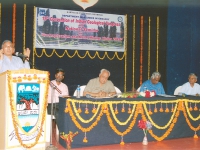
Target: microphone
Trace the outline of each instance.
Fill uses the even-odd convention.
[[[61,95],[63,93],[58,89],[56,85],[54,85],[50,80],[50,86],[57,90]]]
[[[15,52],[15,56],[16,56],[24,58],[28,58],[28,56],[21,54],[23,53]]]

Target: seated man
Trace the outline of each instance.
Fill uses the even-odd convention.
[[[65,73],[63,69],[60,68],[56,70],[55,79],[54,81],[53,79],[50,83],[48,94],[48,114],[51,114],[51,102],[54,103],[58,103],[59,101],[59,96],[61,95],[65,95],[65,96],[69,94],[67,85],[62,82],[63,78],[64,80]],[[53,107],[53,116],[54,114],[57,120],[58,117],[58,104],[54,104]]]
[[[179,92],[179,94],[194,95],[200,95],[200,86],[197,82],[196,84],[197,80],[197,76],[193,73],[190,73],[189,76],[188,80],[190,81],[183,84]]]
[[[146,81],[141,85],[140,92],[143,92],[147,90],[151,91],[155,91],[156,93],[156,95],[161,94],[165,94],[165,93],[162,83],[159,82],[160,78],[161,78],[161,74],[158,72],[154,72],[149,80]]]
[[[13,55],[15,51],[15,50],[14,46],[12,42],[8,40],[4,40],[6,41],[3,41],[2,45],[2,49],[0,51],[0,73],[4,72],[8,70],[12,70],[25,69],[30,69],[30,66],[28,60],[26,60],[29,58],[30,54],[30,49],[28,48],[27,47],[24,51],[24,55],[27,56],[27,59],[26,58],[24,63],[22,60],[22,59],[16,56],[13,56]]]
[[[108,70],[104,69],[103,68],[100,72],[99,77],[95,78],[90,80],[84,90],[83,95],[83,96],[87,96],[85,95],[88,94],[93,97],[109,97],[117,93],[116,92],[116,91],[114,86],[112,82],[109,80],[108,79],[110,75],[110,72]]]

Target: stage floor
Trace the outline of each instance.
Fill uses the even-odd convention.
[[[160,142],[153,141],[148,143],[146,146],[142,145],[142,141],[138,143],[125,143],[124,147],[119,144],[109,145],[95,146],[89,147],[75,148],[71,147],[73,148],[70,150],[200,150],[200,137],[197,139],[192,138],[194,137],[191,137],[187,138],[173,139],[168,140],[164,140]],[[59,150],[67,150],[59,144],[60,143],[56,141],[55,132],[55,130],[53,130],[53,138],[52,136],[53,145],[57,147],[58,149]]]

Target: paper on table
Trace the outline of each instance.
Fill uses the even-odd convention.
[[[158,94],[158,96],[169,97],[175,97],[177,96],[163,94]]]
[[[72,97],[68,95],[59,95],[59,97],[66,98]]]

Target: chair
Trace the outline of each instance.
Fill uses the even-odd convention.
[[[114,86],[117,94],[121,94],[122,93],[120,89],[118,87]]]
[[[178,95],[180,90],[182,86],[179,86],[175,89],[174,94],[174,95]]]
[[[80,96],[83,96],[83,92],[86,86],[87,85],[83,85],[81,86],[80,87]],[[77,94],[77,89],[76,89],[73,95],[74,96],[78,95]]]
[[[141,85],[137,90],[137,92],[140,92]]]

